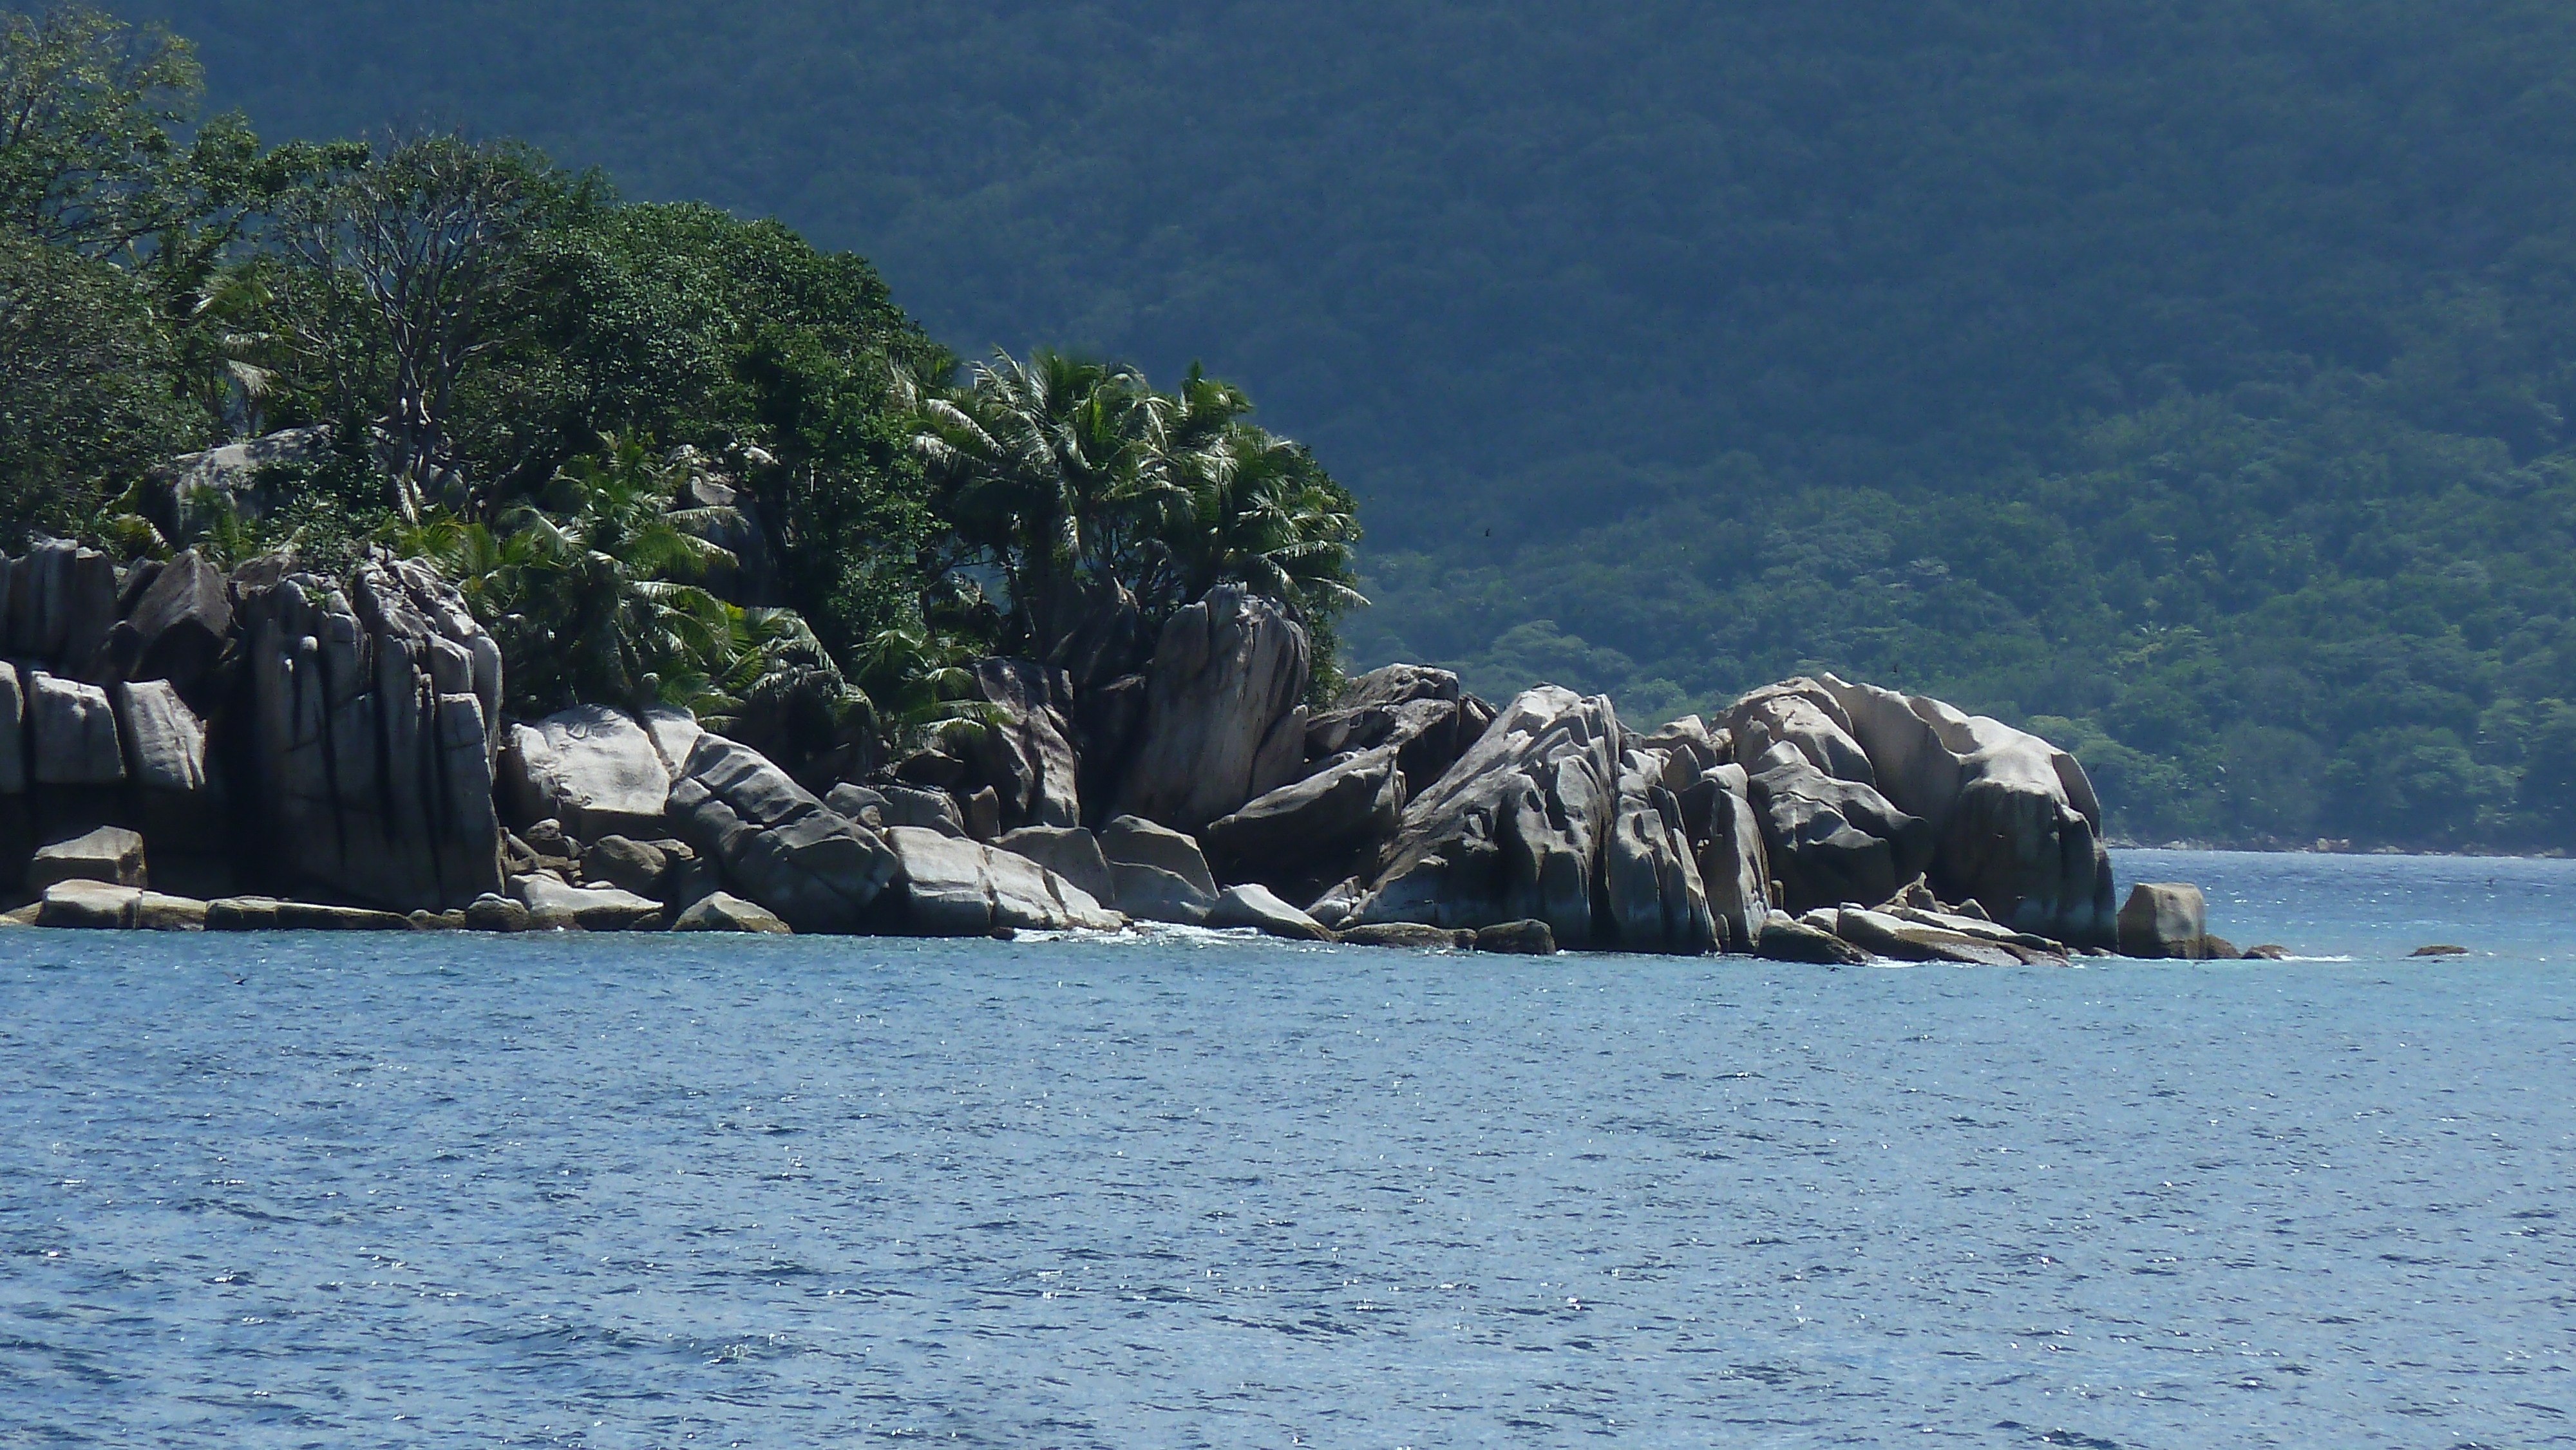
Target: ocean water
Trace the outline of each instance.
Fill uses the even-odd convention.
[[[1613,957],[1519,959],[1328,949],[1199,936],[1002,944],[645,938],[139,937],[0,931],[0,1446],[829,1446],[894,1441],[1025,1447],[1577,1445],[2527,1448],[2576,1442],[2576,864],[2132,853],[2123,878],[2203,881],[2218,932],[2346,960],[2026,969],[1824,968]],[[2465,959],[2406,960],[2435,940],[2473,948]]]

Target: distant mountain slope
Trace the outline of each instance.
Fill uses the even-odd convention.
[[[1351,631],[1357,649],[1454,661],[1492,691],[1545,675],[1655,710],[1692,707],[1791,668],[1839,668],[1940,691],[2016,720],[2061,715],[2127,830],[2147,836],[2576,845],[2576,488],[2567,447],[2576,387],[2576,8],[2530,0],[2177,0],[2153,7],[1987,0],[1359,4],[774,3],[160,0],[124,8],[200,38],[217,92],[278,136],[430,120],[527,135],[569,162],[605,164],[629,191],[765,212],[878,260],[906,307],[955,348],[1062,341],[1134,358],[1164,377],[1193,357],[1246,384],[1368,502],[1377,611]]]

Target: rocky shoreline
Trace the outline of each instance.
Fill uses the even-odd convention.
[[[379,554],[344,577],[319,577],[281,554],[222,571],[194,552],[127,567],[85,547],[47,542],[0,568],[0,881],[24,885],[0,920],[41,926],[182,930],[699,930],[966,937],[1167,923],[1385,946],[2038,964],[2114,949],[2145,956],[2219,955],[2196,890],[2145,886],[2117,910],[2099,803],[2079,762],[2042,739],[1932,700],[1822,676],[1757,689],[1712,722],[1693,716],[1644,734],[1623,726],[1611,701],[1541,685],[1498,707],[1468,694],[1448,671],[1395,664],[1352,680],[1321,709],[1310,705],[1310,642],[1279,604],[1220,586],[1147,639],[1116,597],[1051,661],[984,660],[973,671],[980,718],[907,755],[854,771],[844,759],[779,763],[673,709],[586,706],[528,722],[503,717],[502,651],[431,567]]]

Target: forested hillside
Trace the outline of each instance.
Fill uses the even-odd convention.
[[[2119,826],[2140,837],[2550,847],[2576,844],[2576,218],[2576,10],[2539,0],[2180,0],[2158,5],[1787,0],[1067,6],[476,0],[159,0],[127,7],[199,39],[217,105],[241,104],[273,138],[432,122],[527,136],[569,165],[604,164],[631,196],[704,199],[869,255],[928,334],[964,355],[1045,338],[1136,361],[1160,382],[1197,357],[1264,400],[1263,422],[1305,441],[1366,504],[1369,611],[1347,626],[1355,653],[1456,663],[1489,692],[1543,678],[1618,693],[1632,715],[1697,707],[1794,668],[1830,668],[1920,688],[2062,735],[2091,762]]]

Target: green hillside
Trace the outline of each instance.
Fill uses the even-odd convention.
[[[1348,625],[1353,653],[1455,662],[1489,692],[1542,677],[1619,692],[1632,714],[1698,707],[1793,668],[1831,668],[1921,687],[2062,734],[2092,762],[2120,827],[2140,837],[2554,847],[2576,842],[2576,489],[2568,421],[2576,389],[2576,10],[2532,0],[2175,0],[2155,5],[1791,1],[1123,6],[768,4],[163,0],[125,8],[200,39],[216,103],[242,105],[270,138],[430,122],[526,136],[569,164],[607,166],[630,196],[705,199],[867,254],[930,334],[962,353],[1049,340],[1136,361],[1162,382],[1196,358],[1264,400],[1263,422],[1304,440],[1365,502],[1372,611]]]

